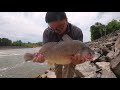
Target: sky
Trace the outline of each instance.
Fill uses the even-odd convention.
[[[8,38],[13,41],[20,40],[22,40],[24,42],[30,42],[35,43],[40,41],[41,43],[42,39],[44,30],[48,27],[47,23],[45,21],[45,16],[46,12],[0,12],[0,38]],[[81,29],[83,33],[83,41],[86,42],[90,41],[90,26],[94,25],[97,22],[99,22],[103,24],[107,24],[109,22],[113,19],[120,20],[120,12],[66,12],[66,14],[68,18],[68,22],[69,22],[75,25]]]

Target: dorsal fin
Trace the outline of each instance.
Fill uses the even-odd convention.
[[[62,39],[65,41],[72,41],[72,39],[69,35],[65,34],[66,35],[63,35]]]
[[[44,44],[40,50],[39,49],[39,53],[40,51],[41,53],[51,49],[51,48],[55,46],[58,42],[49,42],[45,44]]]

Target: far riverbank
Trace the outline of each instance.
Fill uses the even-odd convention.
[[[38,48],[42,46],[36,47],[31,47],[19,46],[0,46],[0,50],[12,49],[16,49],[29,48]]]

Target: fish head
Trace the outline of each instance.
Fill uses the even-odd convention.
[[[74,40],[68,35],[64,35],[62,38],[66,43],[69,42],[75,41],[77,44],[76,43],[77,46],[73,48],[76,49],[74,48],[79,47],[78,54],[79,52],[81,56],[86,58],[88,60],[92,61],[96,59],[97,57],[98,59],[98,56],[95,52],[82,42],[78,40]],[[79,44],[79,45],[78,46],[78,44]]]
[[[80,55],[82,55],[82,57],[87,59],[88,60],[93,60],[95,54],[93,50],[92,50],[88,47],[84,46],[86,47],[83,47],[80,51]]]
[[[82,51],[80,52],[82,56],[83,57],[84,57],[89,61],[94,61],[100,57],[101,55],[88,47],[84,46],[86,47],[81,48],[83,49],[79,51]]]

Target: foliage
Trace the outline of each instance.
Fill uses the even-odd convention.
[[[120,20],[118,21],[113,19],[113,20],[106,25],[102,24],[103,23],[96,22],[94,26],[93,24],[90,28],[91,36],[91,41],[95,40],[101,37],[111,33],[117,30],[120,30]]]
[[[24,43],[20,40],[19,40],[12,42],[12,40],[10,40],[7,38],[0,38],[0,46],[19,46],[32,48],[33,47],[37,47],[42,45],[42,42],[32,43],[30,42]]]

